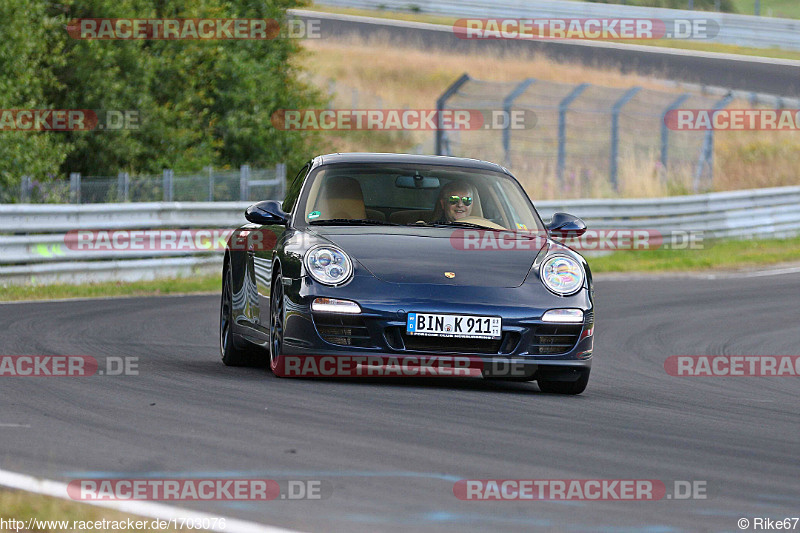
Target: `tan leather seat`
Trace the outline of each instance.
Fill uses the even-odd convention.
[[[367,218],[362,189],[358,181],[354,178],[343,176],[334,176],[326,179],[320,192],[315,209],[321,213],[319,220],[336,219],[363,219]]]

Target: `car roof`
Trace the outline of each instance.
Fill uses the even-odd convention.
[[[461,167],[494,171],[499,171],[509,175],[511,174],[503,167],[494,163],[476,159],[445,156],[424,155],[393,153],[333,153],[318,156],[314,161],[314,166],[326,164],[351,163],[372,163],[405,164],[435,165]]]

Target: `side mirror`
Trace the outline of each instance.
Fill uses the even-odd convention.
[[[554,237],[577,237],[582,235],[586,232],[587,227],[583,220],[567,213],[559,212],[554,214],[551,221],[546,228]]]
[[[278,201],[272,200],[260,202],[249,207],[245,212],[245,217],[249,222],[260,225],[286,225],[288,222],[288,215],[282,210]]]

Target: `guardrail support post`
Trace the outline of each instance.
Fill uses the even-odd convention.
[[[566,113],[571,103],[581,95],[590,85],[589,83],[583,83],[574,88],[559,104],[558,146],[558,158],[557,169],[558,185],[562,186],[564,182],[564,178],[566,154]]]
[[[249,198],[249,187],[250,169],[249,165],[241,165],[240,170],[240,201],[247,201]]]
[[[279,186],[279,199],[282,201],[286,194],[286,190],[287,186],[286,179],[287,175],[286,170],[286,165],[283,163],[278,163],[275,168],[276,176]]]
[[[614,105],[612,109],[611,143],[610,164],[610,179],[613,189],[618,192],[618,164],[619,124],[619,116],[624,105],[630,101],[641,89],[641,87],[633,87],[623,94],[623,95]]]
[[[164,169],[163,174],[163,194],[165,202],[173,202],[173,195],[174,191],[173,186],[173,171],[170,169]]]
[[[706,133],[700,157],[697,165],[693,182],[693,189],[696,194],[699,191],[700,181],[704,173],[704,169],[708,169],[709,179],[709,185],[713,185],[713,164],[714,142],[714,130],[712,126]],[[733,95],[730,92],[715,104],[712,110],[712,116],[717,111],[724,109],[733,99]]]
[[[441,114],[448,99],[452,97],[461,87],[471,79],[468,74],[464,74],[449,87],[445,91],[436,101],[437,121],[437,128],[435,134],[435,155],[450,155],[450,151],[445,134],[441,127],[442,123]],[[446,150],[444,145],[447,145]]]
[[[515,87],[513,91],[503,100],[503,109],[505,117],[507,121],[505,127],[502,132],[502,139],[505,158],[505,164],[507,168],[511,166],[510,146],[511,134],[511,107],[513,103],[530,85],[536,81],[534,78],[527,78]]]
[[[81,173],[74,172],[70,174],[70,191],[71,201],[77,204],[81,204]]]
[[[664,111],[661,117],[661,162],[663,171],[665,176],[668,169],[669,147],[669,130],[666,123],[667,114],[679,108],[691,95],[687,93],[684,93],[671,103]]]

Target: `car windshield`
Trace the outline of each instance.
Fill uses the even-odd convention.
[[[489,170],[449,166],[428,165],[370,164],[359,163],[322,166],[312,173],[297,204],[297,222],[302,225],[412,225],[437,227],[462,226],[478,226],[483,228],[513,230],[542,230],[541,221],[524,191],[514,179],[503,173]]]

